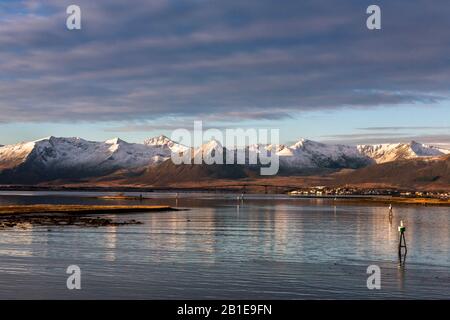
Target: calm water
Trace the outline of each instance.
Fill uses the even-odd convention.
[[[235,195],[199,194],[182,194],[176,199],[174,194],[149,194],[154,199],[142,201],[146,204],[167,204],[189,209],[185,211],[122,215],[113,218],[118,220],[131,219],[142,221],[143,225],[91,228],[71,226],[33,227],[0,230],[0,299],[11,298],[105,299],[110,298],[151,299],[291,299],[350,298],[365,299],[388,298],[429,298],[450,299],[450,207],[395,207],[392,225],[388,219],[386,206],[343,205],[326,200],[296,199],[283,196],[247,196],[243,202],[237,200]],[[42,203],[87,204],[134,204],[133,201],[118,201],[87,198],[97,193],[1,192],[0,205]],[[400,267],[397,252],[398,237],[397,228],[401,219],[407,227],[406,238],[409,249],[405,264]],[[66,268],[74,263],[82,269],[82,290],[66,289]],[[381,290],[368,290],[366,268],[373,264],[381,267]]]

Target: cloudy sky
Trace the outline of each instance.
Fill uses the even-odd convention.
[[[221,128],[231,127],[280,128],[283,142],[290,142],[302,137],[328,142],[367,143],[415,140],[431,143],[450,143],[450,2],[446,0],[369,0],[132,0],[93,1],[89,0],[0,0],[0,143],[4,144],[50,136],[78,136],[93,140],[103,140],[117,136],[137,143],[148,137],[162,133],[169,135],[174,128],[191,128],[194,120],[203,120],[205,126]],[[66,27],[66,7],[71,4],[80,5],[82,12],[82,30],[69,31]],[[382,29],[373,31],[366,29],[366,7],[376,3],[382,8]]]

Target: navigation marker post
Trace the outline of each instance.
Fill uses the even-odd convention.
[[[400,221],[400,226],[398,227],[399,235],[399,243],[398,250],[400,258],[402,255],[402,248],[404,248],[404,253],[406,256],[407,250],[406,241],[404,233],[405,233],[406,229],[406,228],[403,223],[403,221]]]

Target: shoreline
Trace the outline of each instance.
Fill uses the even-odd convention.
[[[388,198],[390,197],[376,198],[369,198],[371,197],[365,198],[364,197],[358,198],[338,198],[334,200],[334,198],[330,199],[335,201],[336,202],[348,204],[383,204],[387,205],[394,204],[398,205],[427,206],[450,206],[450,199],[444,200],[432,198],[411,198],[401,197],[395,198],[397,197]]]
[[[35,205],[14,205],[0,206],[0,217],[25,215],[30,214],[61,214],[72,215],[95,214],[117,214],[145,212],[176,211],[177,209],[164,205],[154,205],[150,206],[140,205],[46,205],[39,204]]]
[[[395,204],[399,205],[450,206],[450,199],[444,199],[429,197],[417,197],[382,195],[367,195],[363,194],[343,195],[324,195],[320,196],[312,195],[290,195],[287,193],[269,193],[266,195],[283,195],[292,198],[325,200],[348,204]],[[239,193],[261,195],[266,194],[261,192],[246,192],[240,189],[230,190],[224,189],[220,190],[216,189],[212,190],[204,188],[169,188],[159,189],[123,188],[119,191],[114,188],[104,188],[100,187],[92,188],[66,188],[62,187],[54,188],[20,188],[14,189],[8,188],[6,190],[0,186],[0,191],[37,192],[41,191],[56,192],[60,191],[71,192],[109,192],[113,193],[134,192],[148,193],[157,192],[205,193],[222,194]],[[48,207],[53,206],[52,210],[58,207],[67,207],[56,213],[81,213],[91,214],[123,213],[153,211],[162,211],[179,210],[169,206],[121,205],[91,205],[87,206],[77,205],[44,205]],[[146,196],[117,194],[118,195],[87,195],[82,197],[106,200],[119,200],[142,201],[154,198]],[[15,214],[32,213],[36,213],[25,208],[25,212],[19,208]],[[6,213],[4,208],[0,207],[0,216]],[[43,210],[42,205],[34,205],[36,209]],[[39,211],[39,213],[51,213],[55,211],[45,211]],[[73,212],[70,212],[69,206],[72,206]]]
[[[30,225],[34,225],[51,227],[52,226],[68,226],[91,227],[100,227],[130,225],[141,224],[141,222],[134,220],[116,221],[110,218],[94,217],[89,215],[113,215],[142,212],[151,212],[172,211],[177,210],[168,206],[123,206],[87,205],[41,205],[7,205],[0,206],[0,230],[4,229],[17,227],[26,229]]]
[[[313,188],[317,185],[328,185],[319,180],[314,183],[308,183],[281,181],[274,183],[267,181],[226,181],[220,181],[216,184],[210,181],[204,181],[200,183],[172,185],[163,186],[153,185],[146,186],[140,185],[123,185],[119,186],[113,185],[39,185],[0,185],[0,191],[57,191],[90,192],[144,192],[148,193],[155,192],[220,192],[227,193],[251,191],[258,194],[265,194],[268,189],[267,194],[285,194],[293,190],[305,188]],[[363,191],[368,189],[381,190],[387,189],[399,192],[409,192],[414,191],[429,192],[450,192],[449,188],[439,189],[432,189],[426,188],[422,189],[413,187],[407,188],[390,186],[368,187],[346,185],[341,188],[351,188]],[[354,194],[354,196],[369,196],[364,194]],[[334,188],[335,186],[329,186]]]

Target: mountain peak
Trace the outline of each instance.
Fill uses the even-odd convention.
[[[112,144],[112,145],[116,144],[127,143],[127,142],[117,137],[116,137],[112,139],[110,139],[105,141],[106,144]]]
[[[87,141],[79,137],[63,137],[50,136],[29,142],[24,142],[27,143],[32,143],[34,144],[42,142],[48,142],[53,145],[53,144],[64,143],[72,143],[85,142]]]
[[[408,143],[402,143],[370,145],[362,145],[356,146],[360,152],[373,159],[378,163],[382,163],[394,161],[399,160],[409,159],[421,157],[430,157],[439,156],[450,153],[450,151],[434,146],[423,144],[414,140]]]
[[[318,142],[303,138],[300,138],[296,143],[291,146],[291,148],[296,149],[302,148],[308,145],[318,146],[322,146],[323,144]]]
[[[175,142],[166,136],[165,135],[162,135],[155,137],[144,140],[144,145],[151,147],[156,147],[169,150],[173,152],[183,152],[187,149],[189,149],[187,147],[177,142]]]
[[[418,146],[419,147],[428,147],[428,146],[422,143],[418,142],[414,140],[413,140],[408,144],[412,147]]]
[[[56,139],[56,137],[54,136],[48,136],[43,138],[41,138],[33,141],[31,141],[35,143],[37,142],[46,141],[50,141]]]
[[[160,136],[155,137],[144,140],[144,144],[146,145],[155,146],[165,146],[173,143],[173,141],[171,139],[164,135],[160,135]]]
[[[202,145],[202,147],[205,146],[203,147],[210,148],[223,148],[222,144],[221,143],[221,142],[216,139],[214,139],[214,138],[210,140]]]

